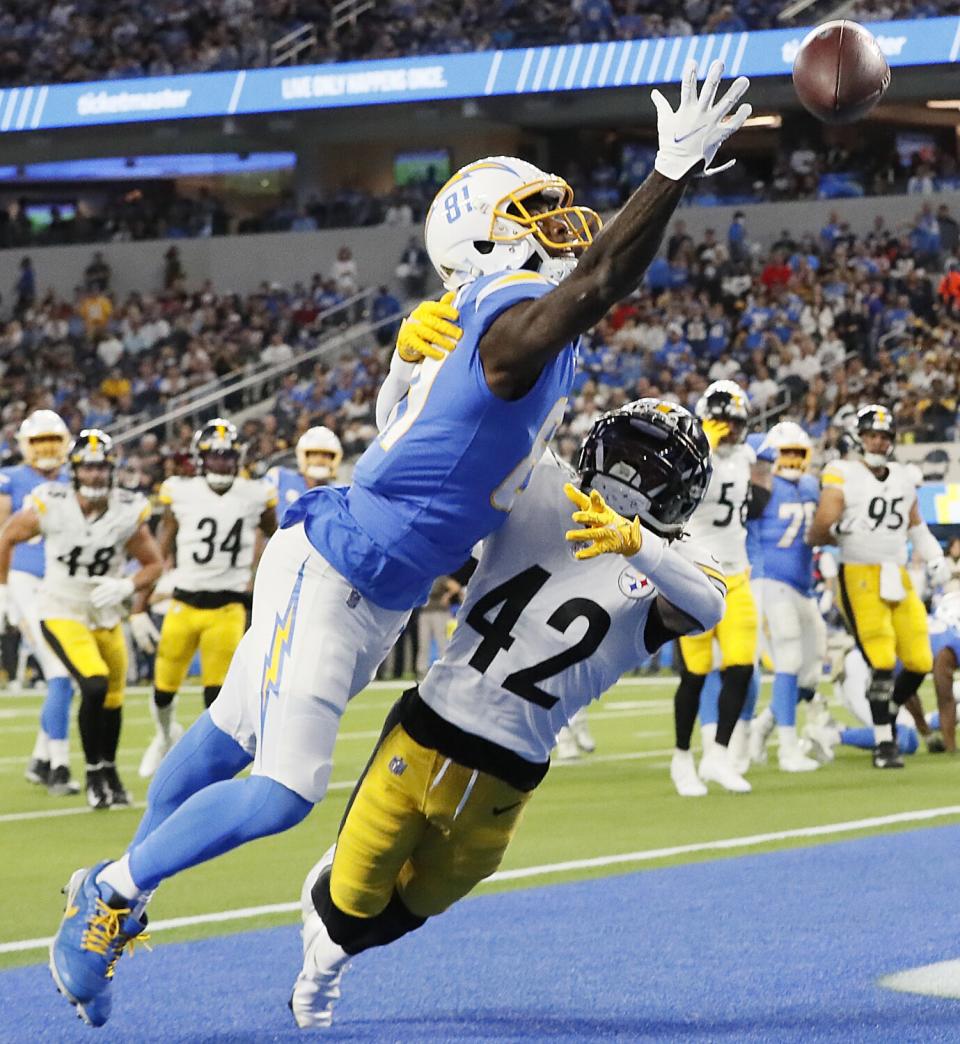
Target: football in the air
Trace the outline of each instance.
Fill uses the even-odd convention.
[[[851,20],[842,19],[825,22],[813,29],[803,40],[794,61],[792,75],[795,91],[803,106],[813,115],[824,122],[835,124],[851,123],[865,116],[882,98],[890,83],[890,69],[876,39],[868,29]]]

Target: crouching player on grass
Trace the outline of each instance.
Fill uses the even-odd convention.
[[[531,481],[503,527],[487,539],[447,649],[419,687],[407,691],[390,711],[379,743],[351,799],[336,843],[309,873],[302,891],[304,962],[290,1003],[300,1027],[329,1026],[346,962],[366,949],[390,943],[449,907],[497,869],[533,791],[546,774],[557,733],[575,713],[672,638],[712,628],[722,615],[725,583],[714,558],[685,537],[682,528],[703,497],[711,476],[710,447],[698,421],[682,407],[645,398],[600,417],[586,437],[576,473],[548,450],[533,470]]]

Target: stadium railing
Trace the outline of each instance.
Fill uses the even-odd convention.
[[[257,413],[265,412],[272,407],[276,392],[264,390],[277,388],[286,374],[299,369],[304,365],[337,355],[359,342],[369,341],[378,329],[398,322],[396,315],[374,322],[363,322],[349,330],[339,332],[283,363],[259,369],[228,384],[221,382],[210,392],[197,396],[175,408],[131,426],[119,433],[111,432],[119,445],[127,444],[147,433],[156,432],[169,439],[174,423],[188,419],[194,427],[203,420],[222,412],[241,421],[246,417],[240,412],[255,396]],[[228,403],[228,399],[241,405],[237,408]]]
[[[207,398],[212,394],[226,395],[235,393],[242,382],[245,389],[255,387],[246,383],[246,377],[268,381],[267,373],[273,368],[268,364],[261,364],[239,368],[224,375],[171,397],[167,402],[162,414],[152,411],[144,411],[119,418],[107,429],[115,438],[122,439],[129,430],[142,429],[145,424],[149,430],[153,421],[190,405],[194,401]],[[326,322],[334,319],[341,313],[348,317],[367,310],[367,305],[376,292],[376,288],[367,288],[340,303],[319,313],[313,322]],[[307,352],[297,352],[290,364],[295,368],[315,350],[310,348]],[[314,348],[318,347],[341,331],[331,331]],[[256,392],[243,396],[244,405]]]

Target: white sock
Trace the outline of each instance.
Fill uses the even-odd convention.
[[[55,768],[69,765],[69,741],[66,739],[59,740],[53,739],[49,739],[49,757],[51,768]]]
[[[125,899],[132,901],[138,900],[141,895],[141,891],[134,882],[129,870],[129,853],[125,853],[122,858],[109,864],[97,875],[97,882],[106,884]]]
[[[875,743],[879,744],[883,742],[893,742],[893,728],[891,724],[885,725],[874,725],[874,731]]]
[[[701,724],[701,739],[703,752],[705,755],[715,743],[717,727],[717,723]]]
[[[33,750],[32,757],[42,761],[50,761],[49,737],[42,728],[38,732]]]
[[[778,733],[781,757],[784,753],[793,753],[796,749],[798,745],[796,726],[788,726],[782,725],[777,728]]]
[[[176,696],[169,704],[160,708],[152,699],[150,703],[151,713],[157,727],[158,734],[162,736],[165,740],[169,740],[171,728],[174,721],[174,717],[176,704]]]

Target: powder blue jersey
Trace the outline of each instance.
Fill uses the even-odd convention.
[[[43,475],[27,464],[0,468],[0,494],[12,498],[12,513],[20,510],[27,495],[38,486],[51,480]],[[44,577],[44,543],[40,536],[29,541],[18,544],[14,548],[11,566],[12,570],[28,573],[39,578]],[[70,476],[65,467],[53,481],[66,482]]]
[[[748,519],[746,523],[746,552],[750,565],[752,580],[761,578],[763,574],[763,568],[761,548],[759,542],[759,519]],[[744,441],[752,449],[759,460],[762,445],[766,437],[765,433],[749,433]]]
[[[819,498],[819,485],[812,476],[803,475],[796,483],[775,474],[772,484],[771,497],[762,514],[756,521],[756,538],[762,563],[761,574],[764,578],[787,583],[804,595],[811,595],[813,590],[813,548],[806,544],[805,535],[814,515]]]
[[[363,595],[387,610],[407,609],[425,601],[434,578],[455,571],[467,560],[475,543],[501,526],[564,413],[575,374],[577,343],[571,343],[546,365],[532,389],[515,401],[500,400],[488,388],[479,353],[479,341],[497,316],[517,302],[546,295],[554,285],[535,273],[520,271],[484,277],[461,289],[456,298],[463,335],[456,349],[442,360],[425,360],[380,435],[357,462],[351,488],[329,487],[308,491],[285,513],[284,527],[303,520],[310,543]]]
[[[949,648],[953,652],[958,664],[960,664],[960,633],[955,629],[950,627],[933,614],[928,619],[928,627],[931,646],[934,657],[944,648]]]
[[[278,498],[277,511],[278,518],[282,520],[285,510],[307,490],[306,479],[299,471],[293,468],[276,466],[268,470],[265,477],[276,489]]]

